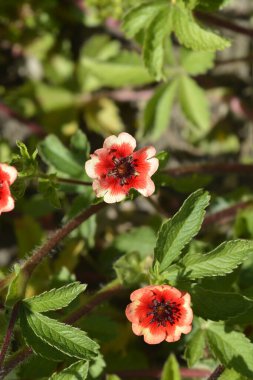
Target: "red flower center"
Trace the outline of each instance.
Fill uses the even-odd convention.
[[[120,180],[120,185],[122,186],[128,183],[126,181],[132,177],[137,175],[137,173],[135,169],[135,165],[133,157],[131,156],[116,158],[114,155],[112,159],[114,166],[115,167],[108,172],[108,176],[111,176]]]
[[[160,326],[166,327],[166,323],[169,321],[170,325],[174,325],[179,320],[181,316],[180,305],[175,302],[168,301],[166,302],[162,301],[160,302],[155,299],[153,299],[152,304],[148,306],[152,311],[148,312],[147,315],[148,316],[152,315],[152,319],[151,319],[150,323],[157,323],[159,327]]]

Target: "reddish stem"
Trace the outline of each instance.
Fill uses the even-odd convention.
[[[55,231],[47,241],[36,251],[34,255],[31,256],[23,266],[22,270],[27,276],[28,279],[34,270],[37,266],[50,252],[56,245],[77,227],[91,216],[95,214],[104,207],[105,207],[105,203],[100,203],[92,206],[88,209],[84,211],[71,220],[65,225],[60,229]]]
[[[148,378],[155,378],[160,379],[162,371],[161,369],[145,369],[141,370],[133,370],[117,371],[116,373],[119,377],[123,379],[132,378],[139,378],[137,379],[143,378],[147,379]],[[194,369],[182,368],[181,367],[180,372],[183,377],[196,378],[202,378],[206,376],[209,376],[211,372],[209,370],[201,369]]]
[[[209,14],[199,11],[194,11],[195,15],[201,20],[210,24],[233,31],[233,32],[245,35],[249,37],[253,37],[253,29],[240,25],[234,23],[227,19],[219,17],[219,16],[208,13]]]
[[[181,166],[174,168],[170,168],[163,171],[168,174],[174,176],[180,176],[194,174],[198,173],[209,174],[216,174],[223,175],[229,173],[233,173],[242,175],[246,175],[253,174],[253,164],[228,163],[224,163],[220,163],[208,164],[205,163],[201,164],[196,164]]]
[[[226,368],[222,365],[218,365],[217,367],[209,377],[207,380],[217,380],[224,371],[225,369]]]
[[[1,368],[2,368],[5,357],[8,350],[12,335],[15,324],[18,317],[19,308],[20,304],[18,301],[14,306],[11,313],[9,322],[6,333],[4,339],[2,347],[0,354],[0,374],[1,372]]]

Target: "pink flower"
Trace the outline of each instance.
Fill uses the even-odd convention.
[[[147,197],[153,194],[155,190],[154,184],[150,177],[157,171],[159,163],[157,158],[155,158],[156,150],[153,146],[146,147],[134,152],[136,145],[136,141],[132,136],[124,132],[117,137],[113,135],[104,140],[103,148],[97,150],[91,155],[91,159],[86,162],[85,169],[89,177],[93,178],[93,188],[97,197],[104,197],[105,203],[113,203],[118,202],[124,199],[132,187],[137,190],[143,195]]]
[[[168,285],[161,285],[157,286],[147,286],[134,291],[130,297],[132,303],[129,304],[126,309],[126,315],[129,321],[132,322],[132,329],[134,333],[139,336],[144,335],[144,341],[149,344],[157,344],[163,341],[172,342],[178,341],[180,338],[182,333],[187,334],[191,331],[192,327],[193,312],[190,306],[190,295],[186,292],[182,292],[175,288]]]
[[[10,186],[16,179],[17,177],[17,170],[12,166],[10,166],[6,164],[0,163],[0,216],[2,212],[8,212],[14,209],[14,200],[12,196],[11,197]]]

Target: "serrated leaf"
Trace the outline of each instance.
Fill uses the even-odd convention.
[[[69,356],[74,357],[81,359],[90,359],[95,357],[98,349],[99,345],[88,337],[85,332],[81,330],[57,321],[53,319],[47,317],[39,313],[35,312],[30,312],[27,308],[26,313],[26,318],[28,323],[30,327],[39,339],[46,343]]]
[[[180,370],[179,365],[175,356],[176,355],[171,354],[166,361],[162,371],[161,380],[181,380]]]
[[[211,69],[214,65],[215,54],[213,52],[197,51],[199,52],[194,51],[190,51],[185,49],[183,49],[181,56],[181,64],[188,74],[195,75],[204,74],[207,70]]]
[[[166,0],[156,0],[156,2],[146,2],[136,6],[136,7],[130,9],[126,14],[123,20],[123,29],[128,37],[132,37],[136,35],[140,30],[147,27],[152,20],[162,8],[168,7],[168,4]]]
[[[144,112],[144,128],[143,135],[148,137],[151,141],[159,139],[169,126],[170,116],[178,85],[177,79],[163,85],[159,87],[151,98],[146,105]]]
[[[23,336],[27,345],[32,348],[32,349],[35,354],[40,356],[51,361],[62,361],[66,359],[66,355],[64,354],[60,351],[48,344],[43,341],[35,335],[35,334],[29,325],[27,321],[25,308],[21,306],[20,311],[20,324]]]
[[[210,348],[213,353],[220,361],[224,365],[229,368],[232,368],[241,374],[250,378],[253,378],[253,345],[246,336],[242,333],[234,331],[226,331],[226,327],[222,324],[216,323],[210,323],[206,330],[206,334]]]
[[[188,119],[196,126],[199,128],[198,135],[204,134],[209,130],[210,126],[210,114],[208,102],[204,91],[198,85],[195,81],[186,75],[182,75],[179,80],[179,99],[182,109],[182,110],[186,117]]]
[[[69,305],[80,293],[84,292],[87,286],[78,282],[75,282],[57,289],[53,289],[49,291],[33,297],[26,299],[23,301],[28,308],[34,312],[46,312],[51,310],[55,310],[63,308]]]
[[[191,12],[187,10],[182,7],[175,6],[174,13],[174,31],[180,43],[186,47],[193,50],[198,50],[211,51],[222,50],[230,46],[230,41],[227,40],[212,32],[202,28],[194,19]]]
[[[77,162],[75,158],[72,154],[71,151],[66,148],[58,138],[57,136],[53,135],[48,135],[39,145],[39,153],[43,160],[48,164],[53,166],[56,170],[74,177],[80,177],[84,172],[83,167]]]
[[[194,334],[188,343],[187,342],[185,353],[185,357],[187,361],[188,366],[191,367],[195,365],[202,356],[204,351],[205,345],[205,335],[203,330],[202,329],[198,329]]]
[[[230,273],[244,261],[249,255],[253,253],[253,241],[243,240],[236,240],[223,243],[209,253],[205,254],[195,253],[197,254],[188,254],[183,258],[182,263],[185,268],[185,275],[191,279],[195,279],[212,276],[223,276]]]
[[[165,271],[175,259],[179,257],[185,245],[189,243],[192,238],[197,234],[201,226],[205,213],[205,208],[208,206],[210,197],[208,193],[202,190],[198,190],[190,195],[183,204],[179,211],[169,220],[162,225],[159,231],[155,251],[155,261],[160,262],[160,272]]]
[[[143,56],[144,62],[150,73],[152,75],[159,81],[163,76],[163,71],[165,52],[165,40],[168,35],[172,29],[172,15],[169,7],[166,9],[162,9],[153,19],[150,23],[146,30],[144,43],[143,50]]]
[[[88,377],[89,362],[85,361],[79,361],[69,366],[59,373],[56,373],[51,376],[49,380],[84,380]]]
[[[193,306],[194,314],[199,316],[205,319],[210,319],[216,321],[222,320],[226,320],[239,314],[245,313],[249,308],[253,306],[253,302],[245,297],[239,294],[226,292],[221,292],[205,289],[199,286],[195,286],[192,291],[191,295]]]

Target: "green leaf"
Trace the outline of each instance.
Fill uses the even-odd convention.
[[[36,312],[32,313],[27,309],[26,314],[27,321],[30,327],[36,335],[38,337],[44,342],[69,356],[74,357],[81,359],[90,359],[95,357],[98,349],[99,345],[88,337],[87,337],[86,333],[81,330],[57,321],[53,319],[47,317],[41,314]]]
[[[227,40],[210,31],[203,29],[194,19],[191,12],[187,10],[182,7],[175,6],[174,13],[174,30],[177,37],[180,43],[186,47],[193,50],[214,51],[218,50],[222,50],[230,46],[230,41]]]
[[[39,183],[38,190],[43,194],[44,198],[50,202],[50,204],[56,208],[61,208],[61,203],[59,197],[59,195],[57,189],[58,185],[55,180],[55,176],[53,174],[51,178],[41,178],[39,179]]]
[[[230,273],[244,261],[249,255],[253,253],[253,241],[241,240],[235,240],[223,243],[209,253],[205,254],[195,253],[197,254],[188,254],[183,258],[182,263],[185,268],[185,273],[187,277],[191,279],[195,279],[212,276],[223,276]]]
[[[162,9],[153,19],[146,30],[144,43],[143,50],[143,56],[144,62],[150,73],[152,75],[159,81],[163,76],[163,70],[165,54],[165,40],[169,33],[172,29],[172,17],[169,6],[166,10]]]
[[[162,225],[159,231],[155,251],[155,261],[160,262],[160,272],[165,271],[175,259],[179,257],[185,245],[189,243],[192,238],[197,234],[201,226],[205,213],[205,208],[208,206],[210,197],[208,193],[202,190],[198,190],[190,195],[176,214],[169,220]]]
[[[26,310],[24,306],[22,305],[20,309],[20,324],[23,336],[27,345],[32,348],[32,349],[35,354],[40,356],[51,361],[62,361],[66,359],[66,355],[64,354],[60,351],[48,344],[43,341],[38,337],[35,334],[29,325],[27,321]]]
[[[224,372],[219,376],[219,380],[250,380],[247,377],[243,376],[239,373],[232,369],[230,369],[226,368]]]
[[[80,175],[84,173],[84,169],[76,160],[71,151],[66,148],[58,138],[57,136],[53,135],[48,135],[39,145],[39,152],[43,160],[48,164],[54,167],[56,170],[74,177],[80,177]]]
[[[185,114],[186,118],[190,120],[194,125],[199,128],[198,135],[203,135],[209,130],[210,126],[210,114],[208,102],[204,91],[198,85],[195,81],[186,75],[182,75],[179,80],[179,98],[183,113]]]
[[[113,267],[116,273],[118,278],[122,284],[131,285],[140,283],[148,280],[148,272],[150,268],[152,260],[150,256],[146,256],[139,252],[128,252],[117,260],[114,264]]]
[[[188,367],[191,367],[195,365],[202,356],[204,351],[205,345],[205,335],[203,330],[202,329],[198,329],[194,334],[188,343],[187,342],[185,353],[185,357],[187,361]]]
[[[253,306],[253,302],[240,294],[214,291],[205,289],[199,286],[195,286],[192,290],[191,295],[193,306],[194,314],[195,314],[205,319],[210,319],[216,321],[222,320],[226,320],[239,314],[245,313],[249,308]],[[226,305],[226,307],[223,306]]]
[[[215,54],[212,52],[201,51],[195,52],[197,51],[191,51],[184,49],[182,50],[181,59],[181,64],[188,74],[195,75],[204,74],[207,70],[211,69],[214,65]]]
[[[218,10],[223,7],[230,2],[232,1],[230,0],[201,0],[197,5],[197,9],[198,9],[206,11],[214,11]]]
[[[25,299],[24,302],[27,307],[34,312],[46,312],[51,310],[55,310],[63,308],[67,306],[80,294],[85,291],[87,285],[74,282],[70,284],[57,289],[53,289],[31,298]]]
[[[27,281],[27,277],[26,273],[23,272],[21,267],[17,264],[15,264],[14,269],[15,273],[14,277],[9,286],[6,298],[5,305],[8,307],[12,307],[15,303],[19,301],[24,297],[25,289]]]
[[[133,37],[142,29],[147,27],[152,20],[157,14],[161,9],[165,9],[169,6],[166,0],[157,0],[154,2],[146,2],[136,6],[136,7],[130,9],[130,10],[125,16],[123,20],[123,29],[128,37]]]
[[[121,380],[120,377],[119,377],[116,375],[110,374],[106,376],[106,380]]]
[[[180,370],[179,365],[176,358],[174,354],[171,354],[165,363],[165,365],[164,365],[161,377],[161,380],[181,380]]]
[[[158,87],[151,99],[147,103],[144,112],[144,126],[143,135],[153,141],[158,140],[161,136],[167,129],[169,125],[172,108],[178,86],[178,80],[172,80],[172,81],[163,85]]]
[[[56,373],[51,376],[49,380],[84,380],[88,377],[89,362],[85,361],[79,361],[69,366],[59,373]]]
[[[114,59],[106,62],[99,61],[95,59],[84,57],[81,62],[83,71],[92,75],[96,78],[99,83],[98,88],[104,86],[115,88],[125,86],[135,86],[142,85],[153,82],[154,78],[150,76],[147,70],[143,64],[141,59],[139,55],[133,52],[128,52],[124,51]]]
[[[207,325],[206,334],[210,348],[213,353],[218,359],[224,365],[229,368],[232,368],[243,375],[252,378],[253,376],[253,344],[248,340],[244,334],[239,332],[233,331],[227,331],[225,326],[223,324],[215,323],[211,323]]]

